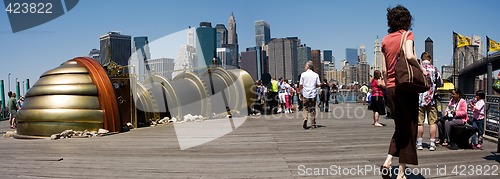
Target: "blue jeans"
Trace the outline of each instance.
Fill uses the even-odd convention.
[[[478,128],[478,143],[481,144],[483,143],[483,141],[482,137],[484,133],[484,121],[485,119],[478,120],[474,118],[472,124],[473,126]],[[474,133],[471,140],[472,144],[476,144],[476,134]]]

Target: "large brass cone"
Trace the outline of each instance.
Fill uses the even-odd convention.
[[[106,128],[104,126],[106,115],[100,94],[100,90],[95,81],[96,75],[102,75],[98,78],[105,78],[109,80],[102,68],[89,68],[88,65],[93,59],[83,58],[75,58],[52,70],[46,71],[28,92],[27,90],[25,101],[21,109],[17,114],[16,119],[18,123],[17,134],[29,136],[49,136],[69,129],[83,131],[83,130],[96,131],[100,128]],[[111,100],[116,102],[113,95]],[[82,61],[88,64],[82,65]],[[101,73],[92,72],[97,70]],[[108,81],[109,85],[103,86],[112,86]],[[109,112],[114,112],[110,109]]]

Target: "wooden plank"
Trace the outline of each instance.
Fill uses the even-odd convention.
[[[0,138],[0,172],[3,178],[21,177],[26,178],[201,178],[251,178],[255,177],[290,178],[306,176],[304,168],[319,169],[327,169],[328,172],[316,177],[351,178],[379,178],[379,176],[369,172],[362,175],[332,175],[331,167],[351,169],[359,166],[377,168],[384,161],[394,128],[392,120],[381,118],[381,122],[388,126],[382,127],[373,127],[372,112],[366,110],[366,106],[351,104],[330,105],[330,113],[319,113],[317,123],[325,127],[308,130],[302,129],[302,113],[298,113],[266,116],[251,116],[239,128],[215,140],[184,150],[180,150],[173,124],[137,129],[124,133],[103,137],[62,139],[63,140],[22,140],[10,138]],[[409,165],[410,169],[431,169],[431,173],[423,176],[427,178],[440,177],[457,177],[452,173],[453,167],[464,165],[498,167],[500,159],[492,154],[496,149],[496,143],[485,141],[483,150],[449,150],[440,146],[436,151],[423,150],[418,152],[420,165],[416,166]],[[8,121],[0,121],[0,133],[8,131]],[[458,178],[495,178],[499,176],[486,176],[459,176]],[[436,175],[437,170],[446,165],[446,175]],[[428,129],[426,125],[424,135],[424,143],[428,143]],[[397,157],[392,163],[397,166]],[[194,132],[200,134],[204,132]]]

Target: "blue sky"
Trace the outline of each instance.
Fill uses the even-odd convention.
[[[434,42],[434,56],[437,66],[450,63],[452,56],[452,30],[466,36],[481,35],[484,44],[486,34],[494,40],[500,41],[498,14],[499,1],[490,0],[476,1],[465,0],[445,1],[428,0],[414,1],[380,1],[366,0],[344,1],[311,0],[307,1],[291,0],[287,1],[277,0],[258,0],[248,1],[226,0],[190,0],[186,1],[174,0],[170,1],[158,0],[141,1],[137,0],[81,0],[76,7],[62,16],[45,24],[17,33],[12,33],[5,10],[0,13],[0,78],[7,82],[8,72],[12,73],[11,80],[11,89],[15,90],[14,81],[16,77],[22,80],[29,78],[32,86],[42,73],[53,68],[74,57],[87,55],[90,50],[99,47],[99,37],[110,31],[119,31],[130,36],[149,36],[150,42],[162,37],[185,29],[189,26],[198,27],[200,21],[211,21],[214,27],[217,23],[227,24],[231,12],[235,14],[240,47],[240,51],[254,45],[254,20],[264,20],[271,25],[271,38],[292,37],[299,37],[302,43],[316,49],[332,49],[339,67],[339,61],[345,58],[345,48],[357,48],[363,43],[366,47],[367,59],[370,64],[373,60],[373,43],[378,35],[381,40],[387,33],[386,8],[402,4],[410,10],[414,18],[413,28],[418,55],[423,52],[425,38],[430,37]],[[0,7],[5,9],[3,2]]]

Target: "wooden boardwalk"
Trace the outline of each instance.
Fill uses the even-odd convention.
[[[40,139],[36,140],[24,140],[9,138],[0,138],[0,178],[256,178],[294,178],[307,177],[330,178],[381,178],[376,168],[380,166],[384,160],[388,149],[388,144],[394,128],[393,121],[381,117],[381,122],[388,125],[384,127],[373,127],[372,122],[372,112],[366,110],[366,106],[351,103],[330,106],[330,113],[318,113],[318,124],[324,126],[316,129],[306,130],[301,128],[302,116],[296,113],[267,116],[251,116],[240,126],[226,135],[206,143],[183,150],[180,149],[175,129],[173,124],[135,129],[129,132],[104,137],[76,138],[57,140]],[[499,178],[491,174],[500,175],[499,163],[500,158],[495,156],[496,144],[485,140],[484,150],[449,150],[440,146],[436,151],[423,150],[418,152],[420,166],[409,165],[409,169],[418,174],[413,174],[408,178]],[[0,133],[8,132],[8,121],[0,121]],[[424,142],[428,142],[428,128],[425,127]],[[192,131],[200,136],[204,135],[203,131]],[[397,165],[397,158],[394,159],[393,166]],[[473,170],[466,167],[482,167]],[[457,172],[465,175],[456,177]]]

